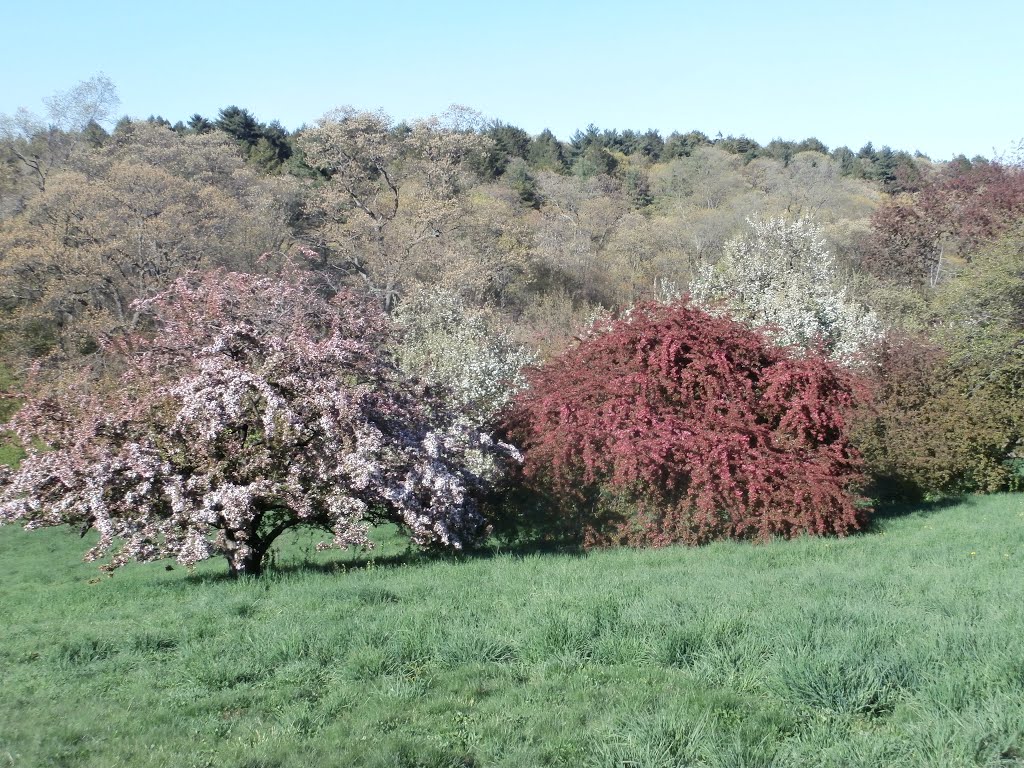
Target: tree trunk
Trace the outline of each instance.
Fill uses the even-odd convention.
[[[269,530],[260,535],[250,533],[245,544],[248,549],[248,554],[240,558],[237,567],[231,551],[242,545],[236,538],[233,531],[225,531],[229,549],[227,556],[229,567],[229,573],[230,577],[247,576],[261,576],[264,557],[273,543],[282,533],[298,524],[296,520],[286,517]],[[264,519],[262,513],[259,519]],[[256,526],[260,525],[257,520]]]
[[[229,574],[233,579],[239,576],[260,576],[262,569],[262,563],[265,552],[263,548],[251,547],[249,553],[241,559],[237,566],[235,561],[229,554],[228,558]]]

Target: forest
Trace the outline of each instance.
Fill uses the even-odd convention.
[[[292,132],[237,105],[183,120],[121,117],[115,84],[98,75],[45,99],[45,113],[0,114],[0,614],[0,766],[303,768],[312,764],[460,768],[471,766],[990,768],[1024,764],[1024,506],[1024,156],[935,159],[886,147],[831,148],[814,138],[759,143],[745,137],[585,127],[569,137],[527,131],[456,105],[440,116],[404,118],[343,106]]]
[[[320,527],[341,547],[366,543],[367,524],[391,519],[421,545],[463,547],[487,531],[519,535],[536,524],[595,543],[649,543],[850,532],[865,526],[873,502],[1016,490],[1024,485],[1024,174],[1020,158],[959,157],[943,162],[875,146],[829,148],[815,138],[758,143],[747,138],[586,127],[564,142],[547,130],[537,135],[456,105],[440,116],[404,120],[344,106],[292,132],[236,106],[183,120],[118,118],[116,87],[98,75],[48,99],[42,116],[24,110],[0,118],[0,294],[7,461],[25,461],[6,478],[3,520],[102,528],[95,557],[112,554],[112,563],[172,555],[187,565],[219,552],[235,571],[257,570],[274,537],[293,526]],[[251,510],[232,525],[231,506]]]

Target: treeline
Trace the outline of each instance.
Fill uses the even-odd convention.
[[[285,258],[299,261],[336,290],[346,285],[372,298],[390,314],[424,306],[424,296],[442,295],[477,324],[546,358],[566,348],[591,318],[644,301],[688,293],[698,276],[741,250],[752,220],[813,220],[824,241],[842,298],[870,310],[886,330],[870,361],[877,419],[865,427],[859,442],[890,494],[916,495],[1014,487],[1021,483],[1024,410],[1024,272],[1020,267],[1024,176],[1019,165],[962,156],[945,163],[887,148],[830,149],[814,138],[760,144],[744,137],[588,128],[562,142],[548,130],[537,135],[458,107],[439,117],[402,121],[381,113],[343,108],[293,132],[236,106],[174,123],[160,117],[116,121],[116,92],[105,78],[95,78],[49,100],[45,118],[22,111],[0,119],[0,290],[3,354],[10,371],[52,352],[68,362],[93,353],[101,341],[138,328],[143,319],[133,307],[185,274],[219,268],[262,274]]]
[[[759,158],[777,160],[786,165],[802,152],[813,152],[828,156],[837,163],[841,175],[876,182],[886,193],[895,194],[919,190],[925,177],[916,160],[928,160],[924,155],[883,147],[877,150],[871,141],[855,152],[844,145],[833,150],[815,137],[794,141],[777,138],[765,145],[744,136],[709,137],[701,131],[673,132],[664,138],[657,130],[601,129],[591,123],[585,130],[577,130],[568,141],[560,141],[549,129],[533,136],[522,128],[496,120],[481,121],[475,128],[493,143],[478,170],[488,178],[498,178],[507,171],[512,160],[521,159],[533,170],[546,170],[586,177],[600,173],[613,174],[623,157],[653,164],[690,156],[699,148],[714,147],[749,162]],[[172,122],[160,116],[149,116],[147,122],[164,126],[180,134],[221,131],[238,141],[248,162],[268,173],[285,172],[303,175],[314,172],[296,151],[295,139],[305,128],[289,133],[277,120],[262,124],[249,110],[232,105],[220,110],[215,120],[194,113],[187,121]],[[986,165],[990,162],[982,156],[970,160],[961,154],[953,162],[968,167],[977,164]],[[102,140],[104,130],[94,123],[89,128],[95,140]]]

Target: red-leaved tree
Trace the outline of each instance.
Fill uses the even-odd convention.
[[[565,502],[567,512],[580,516],[589,542],[661,545],[676,542],[697,544],[724,538],[790,537],[801,534],[846,534],[864,526],[868,510],[858,502],[857,490],[863,482],[860,457],[847,440],[847,413],[854,402],[854,384],[849,375],[818,353],[794,355],[767,342],[761,334],[726,318],[714,317],[681,301],[670,305],[644,304],[597,329],[572,348],[532,373],[529,387],[514,400],[506,429],[523,450],[525,478]]]
[[[953,165],[914,194],[896,197],[879,206],[872,216],[872,235],[869,247],[863,255],[864,265],[872,272],[886,278],[917,283],[925,281],[933,287],[939,283],[948,267],[947,260],[952,256],[969,260],[976,250],[1008,229],[1024,216],[1024,168],[993,163],[980,163],[966,167]]]
[[[475,501],[514,450],[465,425],[440,399],[402,374],[384,351],[391,340],[388,320],[379,309],[348,293],[325,299],[309,274],[292,271],[279,278],[220,272],[185,277],[141,307],[152,320],[153,332],[107,344],[107,359],[123,370],[115,388],[102,389],[85,374],[52,396],[31,398],[10,423],[30,453],[0,489],[0,523],[23,522],[27,528],[68,524],[97,529],[101,538],[86,559],[111,558],[106,568],[173,556],[188,566],[217,554],[227,558],[231,574],[258,574],[267,549],[281,533],[298,525],[325,530],[333,547],[366,544],[369,525],[385,520],[401,525],[417,545],[462,548],[486,530]]]

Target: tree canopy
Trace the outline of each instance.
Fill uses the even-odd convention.
[[[325,547],[366,546],[369,523],[387,520],[397,523],[421,546],[463,548],[487,528],[477,506],[477,494],[498,474],[501,461],[516,454],[465,424],[443,399],[402,376],[387,354],[391,330],[381,310],[346,291],[324,299],[312,275],[291,271],[279,278],[220,272],[181,277],[168,289],[140,303],[156,328],[152,334],[126,336],[110,342],[105,351],[122,372],[106,391],[85,372],[48,395],[30,398],[11,423],[29,452],[0,495],[0,522],[24,521],[30,527],[67,524],[96,529],[101,537],[88,558],[111,557],[107,567],[173,556],[187,566],[217,554],[226,557],[232,573],[257,574],[268,548],[281,533],[298,525],[326,531]]]

